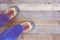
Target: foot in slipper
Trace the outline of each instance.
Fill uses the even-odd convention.
[[[16,39],[20,34],[25,33],[30,31],[35,27],[35,23],[32,21],[30,22],[25,22],[21,24],[17,24],[13,26],[10,27],[3,32],[0,36],[0,40],[16,40]]]
[[[15,17],[18,12],[19,12],[19,8],[16,6],[14,6],[7,9],[7,10],[0,14],[0,27],[4,26],[8,21]]]

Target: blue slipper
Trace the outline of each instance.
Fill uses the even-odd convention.
[[[4,26],[8,21],[15,17],[18,12],[19,12],[19,8],[16,6],[14,6],[9,8],[5,11],[3,12],[5,13],[1,13],[0,16],[0,27]]]
[[[5,30],[0,36],[0,40],[16,40],[16,39],[19,35],[22,34],[23,32],[27,32],[33,29],[35,26],[34,22],[25,22],[21,24],[16,24],[16,25],[12,26]],[[28,28],[27,30],[26,29],[24,29],[27,26]],[[26,24],[26,25],[25,25]],[[28,25],[28,26],[27,25]]]

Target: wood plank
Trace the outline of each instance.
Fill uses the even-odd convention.
[[[0,4],[11,4],[12,2],[11,1],[13,0],[0,0]]]
[[[14,3],[16,4],[12,3],[10,4],[9,5],[9,6],[13,6],[14,5],[19,7],[21,9],[19,10],[28,11],[59,11],[60,9],[60,4],[58,3],[51,3],[49,4],[45,3],[47,4],[41,3],[28,3],[30,4],[24,3],[16,3],[18,4]]]
[[[56,40],[60,40],[60,34],[53,34],[53,39]]]
[[[59,3],[60,1],[58,0],[32,0],[34,1],[30,0],[19,0],[15,1],[17,0],[12,0],[12,2],[16,3],[14,2],[19,3],[45,3],[43,2],[48,3]]]
[[[58,11],[21,11],[17,14],[16,18],[52,18],[53,19],[54,18],[59,19],[60,17],[60,12]]]
[[[19,10],[28,11],[55,11],[60,10],[60,4],[58,3],[53,3],[49,4],[45,3],[47,4],[41,3],[32,3],[34,4],[30,3],[31,4],[24,3],[26,4],[22,3],[19,3],[15,4],[9,4],[11,5],[15,5],[19,7],[21,9]]]
[[[9,23],[11,24],[8,25],[12,24],[10,25],[14,24],[21,23],[25,21],[33,21],[37,24],[35,25],[60,25],[60,19],[56,19],[52,18],[51,19],[49,18],[43,19],[45,18],[16,18],[12,19]]]
[[[60,26],[59,22],[58,24],[59,20],[56,20],[52,19],[54,20],[50,19],[51,20],[44,19],[25,19],[27,18],[22,19],[14,18],[14,19],[9,22],[9,23],[5,25],[5,27],[0,28],[0,30],[1,32],[5,30],[7,28],[13,25],[22,23],[26,21],[30,21],[33,20],[35,23],[36,24],[34,29],[30,32],[27,33],[55,33],[59,34],[60,32]],[[49,22],[50,20],[50,24]],[[47,21],[46,22],[46,20],[47,20]],[[56,21],[57,21],[57,22],[56,23]],[[43,22],[43,23],[42,24],[42,22]]]
[[[38,33],[37,34],[35,33],[31,34],[31,33],[28,34],[26,33],[21,35],[24,37],[22,37],[23,39],[21,40],[60,40],[60,34],[46,34],[42,33],[44,34]],[[17,39],[20,40],[19,36]],[[20,37],[21,37],[21,36],[20,35]]]

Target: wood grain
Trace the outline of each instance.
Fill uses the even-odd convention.
[[[21,35],[23,35],[22,39],[23,38],[22,40],[60,40],[60,34],[43,34],[45,33],[41,34],[36,33],[38,34],[33,33],[35,34],[28,34],[26,33]],[[19,38],[18,36],[18,40],[21,40]]]
[[[30,19],[29,18],[21,18],[20,20],[19,18],[15,18],[9,21],[4,27],[0,28],[0,31],[2,31],[11,26],[16,24],[20,24],[27,21],[34,21],[35,22],[35,27],[37,31],[37,28],[44,28],[46,30],[47,27],[47,32],[49,28],[58,28],[56,29],[59,32],[59,29],[60,27],[59,26],[60,25],[60,21],[55,19],[49,19],[47,20],[47,19],[38,19],[38,18],[33,19],[33,18]],[[34,31],[33,33],[35,33]],[[49,29],[52,30],[52,29]],[[39,31],[38,32],[40,33]],[[35,29],[34,29],[35,30]],[[40,29],[39,30],[40,30]],[[42,29],[43,30],[43,29]],[[54,29],[55,30],[55,29]],[[57,29],[58,29],[58,30]]]
[[[20,15],[18,16],[19,18],[15,18],[10,21],[3,27],[0,28],[0,33],[2,33],[7,28],[13,25],[15,25],[15,24],[19,24],[26,21],[31,21],[31,20],[35,22],[36,25],[36,29],[37,27],[43,27],[44,26],[44,27],[47,27],[48,26],[48,27],[53,27],[53,25],[56,25],[54,27],[56,26],[56,27],[59,26],[60,27],[60,18],[57,18],[55,19],[55,17],[51,19],[51,18],[45,19],[44,17],[46,17],[45,15],[44,17],[41,18],[41,15],[39,15],[39,13],[41,14],[40,12],[20,12],[21,13],[21,16]],[[60,34],[47,34],[47,33],[42,33],[42,34],[41,33],[24,33],[20,35],[19,37],[17,38],[17,40],[60,40]],[[10,4],[9,7],[11,4],[15,3],[16,5],[17,3],[41,3],[42,2],[42,3],[54,3],[55,2],[56,3],[60,2],[59,0],[34,0],[32,1],[32,0],[0,0],[0,4],[4,3],[4,4]],[[33,14],[33,16],[28,16],[31,15],[31,13],[35,13],[35,14]],[[30,13],[27,15],[24,14],[24,13]],[[48,11],[47,13],[49,13]],[[29,17],[31,17],[30,19]],[[41,26],[42,24],[43,26]],[[22,16],[24,16],[22,17]],[[37,18],[37,17],[39,17]],[[1,6],[0,6],[1,7]],[[1,10],[1,9],[0,9]],[[45,12],[44,12],[45,13]],[[54,12],[55,13],[55,12]],[[22,15],[23,14],[23,15]],[[37,16],[36,15],[37,15]],[[20,16],[20,17],[19,16]],[[33,17],[34,16],[34,17]],[[50,16],[51,17],[51,16]]]

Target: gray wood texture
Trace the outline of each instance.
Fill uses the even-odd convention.
[[[30,32],[21,34],[16,40],[60,40],[60,11],[20,11],[18,15],[17,13],[17,16],[10,21],[3,27],[0,28],[0,33],[4,31],[4,30],[10,26],[14,25],[15,24],[19,24],[25,21],[31,21],[31,20],[35,22],[36,25],[34,29],[31,31]],[[58,0],[0,0],[0,11],[3,10],[7,9],[10,5],[6,5],[9,4],[16,3],[14,4],[21,3],[49,3],[47,2],[52,3],[56,2],[54,3],[60,3],[60,1]],[[5,3],[6,3],[6,4],[5,5]],[[1,5],[2,4],[4,5]],[[13,6],[13,5],[12,4],[12,6]],[[3,8],[3,6],[4,6],[4,7]]]

